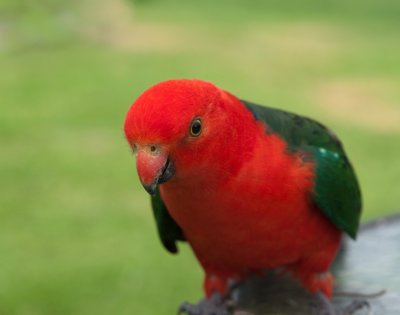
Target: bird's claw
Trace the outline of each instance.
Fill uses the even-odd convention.
[[[201,315],[200,309],[198,306],[198,305],[191,304],[187,302],[183,302],[180,306],[177,312],[177,315],[186,314],[184,313],[191,315]]]
[[[364,308],[370,309],[370,305],[368,301],[366,300],[355,300],[352,302],[347,306],[340,312],[340,315],[351,315],[355,313],[357,311]]]
[[[341,310],[337,310],[334,306],[322,293],[319,293],[316,295],[319,303],[317,305],[313,305],[313,315],[352,315],[359,310],[365,308],[370,308],[370,303],[366,300],[355,300]]]
[[[179,315],[183,314],[192,315],[231,315],[235,306],[233,300],[223,300],[218,293],[214,293],[210,299],[205,299],[201,300],[198,304],[191,304],[186,302],[182,303],[178,310],[177,314]]]

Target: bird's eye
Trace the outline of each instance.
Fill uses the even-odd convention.
[[[201,134],[202,126],[202,122],[200,118],[197,118],[193,120],[190,127],[190,135],[194,137],[196,137],[200,135]]]

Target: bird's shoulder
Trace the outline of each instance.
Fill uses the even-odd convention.
[[[267,126],[267,132],[277,133],[287,142],[288,148],[293,150],[304,145],[310,145],[327,149],[328,150],[339,153],[344,153],[343,146],[338,138],[330,129],[318,122],[312,119],[286,111],[266,106],[256,104],[246,101],[242,101],[246,107],[253,115],[256,120],[263,121]]]
[[[336,226],[355,239],[360,220],[361,210],[361,194],[357,178],[353,168],[338,137],[329,129],[315,120],[292,113],[273,108],[242,101],[246,108],[253,113],[255,119],[261,121],[266,124],[266,132],[276,134],[286,141],[288,154],[297,154],[303,158],[305,162],[311,162],[315,165],[314,170],[314,187],[312,193],[312,201]]]

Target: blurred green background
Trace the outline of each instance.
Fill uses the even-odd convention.
[[[174,314],[177,306],[183,299],[195,302],[201,295],[202,273],[187,246],[183,245],[177,257],[167,254],[159,243],[146,194],[137,181],[133,157],[122,133],[124,116],[129,106],[142,91],[159,81],[172,78],[193,77],[209,80],[242,98],[307,115],[331,126],[343,141],[359,175],[364,197],[364,221],[399,210],[400,177],[400,2],[396,0],[279,1],[243,0],[198,1],[158,0],[137,1],[75,0],[0,0],[0,315],[125,314]]]

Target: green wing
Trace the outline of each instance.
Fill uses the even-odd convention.
[[[357,179],[354,171],[344,151],[342,144],[334,134],[327,128],[314,120],[287,112],[242,101],[247,108],[252,112],[255,118],[265,122],[268,127],[268,132],[277,133],[288,143],[288,148],[291,152],[300,153],[307,159],[311,159],[316,165],[316,171],[315,186],[313,196],[313,201],[322,212],[339,228],[355,239],[359,224],[361,212],[361,195]]]
[[[184,241],[185,239],[182,230],[170,215],[162,199],[158,187],[156,192],[151,198],[151,203],[156,222],[157,227],[160,239],[162,243],[167,250],[172,253],[177,253],[178,251],[176,244],[177,241],[180,240]]]

